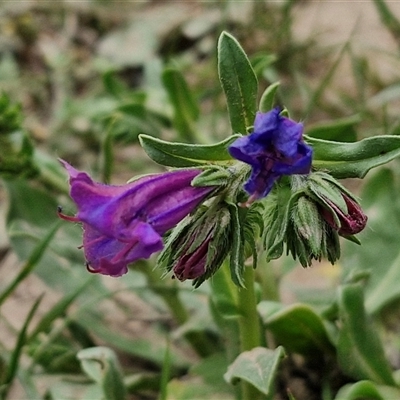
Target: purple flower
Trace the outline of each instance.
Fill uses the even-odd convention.
[[[303,174],[307,174],[310,172],[312,157],[312,148],[302,140],[303,126],[301,123],[297,123],[288,118],[281,116],[279,107],[265,113],[257,113],[254,124],[254,132],[250,135],[239,138],[228,148],[231,156],[252,166],[252,171],[251,176],[244,186],[245,190],[251,195],[247,203],[248,204],[255,200],[266,196],[270,191],[275,181],[282,175]]]
[[[60,217],[66,220],[83,223],[83,247],[89,271],[106,275],[119,276],[127,273],[127,265],[142,258],[149,258],[151,254],[163,248],[162,235],[173,227],[196,207],[215,188],[211,187],[191,187],[191,181],[202,171],[194,169],[182,170],[157,174],[146,176],[125,185],[117,186],[106,185],[93,181],[87,173],[78,171],[64,161],[60,160],[69,174],[71,187],[70,194],[77,206],[78,212],[75,217],[66,216],[59,211]]]

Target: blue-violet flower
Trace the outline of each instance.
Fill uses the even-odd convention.
[[[78,212],[74,217],[68,216],[59,212],[60,217],[66,220],[83,223],[83,246],[89,272],[113,276],[120,276],[127,272],[127,265],[142,258],[149,258],[151,254],[163,248],[162,235],[172,228],[196,207],[213,191],[214,187],[191,187],[191,181],[202,171],[195,169],[179,170],[145,176],[125,185],[115,186],[94,182],[88,174],[77,170],[64,161],[60,160],[69,174],[70,194],[77,206]]]
[[[252,168],[251,176],[245,184],[244,188],[250,195],[247,204],[266,196],[272,188],[275,181],[282,175],[303,174],[309,174],[312,160],[312,148],[303,141],[302,137],[303,129],[303,125],[280,115],[280,109],[277,107],[266,113],[258,112],[255,119],[254,126],[254,131],[250,135],[241,137],[231,144],[229,148],[230,155],[235,158],[250,165]]]

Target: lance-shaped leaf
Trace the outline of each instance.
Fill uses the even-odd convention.
[[[262,393],[268,396],[271,394],[274,386],[274,379],[281,360],[285,355],[283,348],[279,347],[274,350],[267,349],[262,347],[257,347],[251,350],[241,353],[229,367],[224,377],[227,382],[234,383],[237,379],[242,379],[248,382],[258,389]]]
[[[395,384],[389,364],[385,357],[383,347],[378,335],[366,314],[364,304],[363,288],[361,283],[344,285],[339,290],[339,296],[338,300],[339,308],[339,314],[341,325],[338,342],[338,360],[343,372],[356,379],[369,379],[379,384],[394,386]]]
[[[174,109],[174,124],[181,137],[191,142],[194,142],[196,137],[195,122],[199,116],[199,109],[181,72],[174,68],[168,67],[163,71],[162,80]]]
[[[234,135],[222,141],[215,144],[205,145],[200,145],[181,143],[174,143],[166,141],[146,135],[140,135],[139,140],[141,145],[147,154],[152,160],[161,165],[178,168],[196,166],[207,164],[211,162],[229,161],[233,159],[228,152],[227,147],[241,135]]]
[[[400,137],[392,135],[383,135],[368,138],[352,143],[336,142],[323,140],[309,137],[305,137],[306,142],[312,146],[314,150],[313,161],[313,167],[324,170],[339,179],[346,178],[363,178],[370,169],[386,163],[392,160],[400,155]]]
[[[267,112],[271,110],[274,106],[276,93],[280,85],[279,81],[268,86],[263,93],[260,100],[259,105],[259,110],[262,112]]]
[[[252,126],[255,118],[257,90],[258,84],[256,76],[248,58],[240,45],[235,38],[226,32],[223,32],[219,38],[218,45],[218,69],[220,81],[226,97],[231,125],[233,132],[245,134],[248,127]]]

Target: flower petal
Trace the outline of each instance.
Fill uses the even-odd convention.
[[[128,272],[127,265],[143,258],[149,258],[153,253],[162,249],[163,245],[162,239],[148,224],[142,223],[137,229],[138,240],[131,243],[123,242],[111,237],[106,236],[101,233],[87,224],[83,224],[84,233],[83,238],[83,244],[85,256],[91,272],[94,272],[112,276],[120,276]]]

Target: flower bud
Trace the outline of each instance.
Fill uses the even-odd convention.
[[[172,231],[165,244],[165,247],[158,260],[158,265],[163,267],[168,271],[173,271],[174,276],[181,281],[189,279],[194,279],[193,286],[199,286],[202,282],[210,277],[218,270],[222,263],[229,253],[230,249],[231,221],[229,210],[222,204],[218,203],[217,207],[208,205],[204,205],[197,210],[194,215],[188,217],[184,220]]]
[[[340,256],[340,248],[339,235],[357,243],[357,239],[353,236],[363,230],[366,225],[367,217],[352,194],[348,191],[331,176],[323,172],[318,171],[305,176],[296,175],[291,177],[291,185],[281,183],[267,198],[265,204],[265,223],[264,244],[268,260],[275,259],[281,256],[285,245],[288,252],[305,267],[310,266],[313,260],[327,259],[333,264]]]
[[[330,205],[330,209],[326,208],[322,208],[321,213],[326,222],[342,236],[348,236],[356,234],[360,232],[365,228],[367,221],[367,217],[357,202],[344,193],[341,193],[346,204],[347,210],[344,211],[326,197],[325,201]],[[339,221],[339,225],[335,220],[334,215]]]
[[[361,207],[353,195],[328,174],[321,172],[316,172],[311,174],[308,184],[308,191],[311,197],[314,197],[319,205],[321,215],[328,224],[342,236],[352,236],[362,231],[365,227],[368,219]]]

